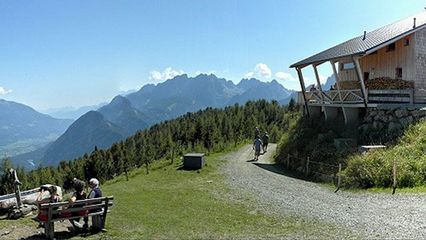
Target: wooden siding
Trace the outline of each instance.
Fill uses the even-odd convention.
[[[395,43],[395,51],[387,51],[387,46],[380,49],[375,54],[371,54],[361,58],[360,61],[362,72],[369,72],[369,78],[371,79],[381,77],[386,77],[395,78],[396,68],[402,68],[402,80],[415,80],[416,70],[415,72],[414,55],[414,40],[413,33]],[[345,70],[342,69],[342,64],[351,62],[351,59],[344,59],[339,62],[339,76],[342,81],[356,81],[358,80],[355,69]],[[410,42],[408,46],[404,46],[407,38]]]

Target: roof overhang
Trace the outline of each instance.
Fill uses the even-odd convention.
[[[426,24],[420,26],[405,33],[398,36],[383,43],[376,46],[365,51],[363,55],[368,55],[386,46],[404,38],[414,33],[415,32],[420,30],[426,28]]]
[[[319,65],[327,61],[337,61],[343,58],[354,57],[359,56],[357,57],[362,57],[370,54],[380,49],[401,39],[414,33],[415,32],[426,28],[426,24],[422,24],[410,30],[404,32],[379,44],[378,44],[363,51],[359,51],[348,54],[344,54],[335,56],[328,58],[322,58],[319,60],[316,58],[315,60],[309,61],[310,58],[314,58],[318,55],[328,51],[331,49],[336,47],[340,45],[340,44],[333,47],[322,52],[316,54],[310,57],[300,61],[291,65],[290,68],[297,68],[301,69],[307,66],[312,65]]]

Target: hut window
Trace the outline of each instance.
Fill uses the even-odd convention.
[[[408,37],[406,40],[405,38],[404,46],[409,46],[410,44],[410,40]]]
[[[387,52],[395,51],[395,43],[393,43],[389,45],[387,47]]]
[[[354,69],[355,67],[354,63],[350,62],[351,63],[344,63],[343,65],[343,69],[346,70]]]
[[[370,76],[369,72],[364,72],[364,76],[363,80],[369,80],[369,74]]]
[[[401,79],[402,77],[402,68],[396,68],[395,75],[396,79]]]

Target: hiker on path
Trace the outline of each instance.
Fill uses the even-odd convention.
[[[259,137],[260,135],[260,131],[258,127],[256,127],[255,130],[255,138]]]
[[[258,160],[260,153],[262,145],[262,142],[260,138],[259,139],[259,135],[257,135],[255,140],[254,141],[253,146],[253,150],[255,150],[255,154],[254,161],[258,161]]]
[[[269,136],[267,132],[265,130],[264,136],[263,134],[262,139],[263,145],[262,145],[263,147],[263,152],[266,153],[269,141]]]

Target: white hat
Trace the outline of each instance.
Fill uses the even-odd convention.
[[[95,179],[97,178],[93,178],[89,180],[89,184],[91,185],[98,186],[99,184],[99,180]]]

